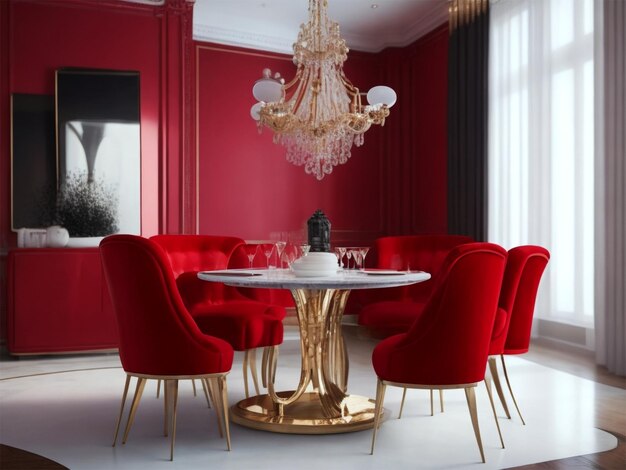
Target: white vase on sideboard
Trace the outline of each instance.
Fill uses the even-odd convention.
[[[57,225],[51,226],[46,229],[46,247],[61,248],[67,246],[70,238],[67,229]]]

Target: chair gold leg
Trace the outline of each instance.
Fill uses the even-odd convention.
[[[161,381],[159,378],[157,381],[157,387],[156,398],[158,399],[160,396]]]
[[[270,362],[269,361],[268,380],[269,380],[273,383],[275,383],[275,379],[277,367],[277,362],[279,354],[279,350],[278,346],[272,346],[273,350],[273,354],[272,356],[271,352],[269,357],[274,357],[273,358],[272,362]]]
[[[252,377],[255,390],[257,395],[260,395],[257,373],[257,366],[256,353],[256,349],[252,349],[250,352],[249,362],[248,366],[250,370]]]
[[[163,435],[166,438],[169,434],[169,404],[170,398],[168,389],[167,380],[164,380],[163,383],[164,407]]]
[[[440,406],[440,410],[443,414],[444,410],[444,405],[443,394],[443,390],[441,389],[439,389]]]
[[[143,378],[138,378],[135,392],[131,406],[128,419],[123,438],[122,444],[125,444],[131,427],[134,421],[135,416],[147,379]]]
[[[488,362],[491,375],[499,398],[507,418],[510,419],[510,413],[503,392],[499,378],[497,367],[496,358],[494,357],[489,357]]]
[[[375,410],[375,417],[370,455],[373,455],[377,432],[380,425],[380,421],[382,413],[383,408],[386,385],[378,378],[377,384],[377,388]]]
[[[244,387],[245,393],[245,397],[249,399],[248,380],[248,374],[247,374],[249,358],[250,350],[246,350],[244,354],[243,369]]]
[[[402,398],[399,412],[398,419],[400,419],[402,415],[404,403],[405,403],[405,400],[407,389],[408,388],[404,387],[403,390]]]
[[[227,446],[228,451],[232,450],[231,449],[231,443],[229,425],[229,417],[227,387],[226,376],[218,377],[218,382],[219,388],[221,392],[221,405],[223,412],[224,424],[226,436]]]
[[[220,402],[221,398],[219,393],[219,389],[215,380],[213,379],[205,379],[207,384],[208,390],[215,407],[217,421],[220,438],[224,437],[221,423],[222,419],[222,410]]]
[[[500,439],[503,450],[505,447],[504,443],[503,438],[497,417],[492,395],[491,388],[491,380],[487,377],[485,377],[484,381],[487,391],[494,418],[496,424]]]
[[[434,414],[433,397],[433,390],[431,389],[429,390],[430,394],[430,406],[431,416],[435,415]]]
[[[267,388],[268,360],[269,351],[269,347],[265,347],[263,350],[262,357],[262,363],[261,367],[262,371],[261,370],[262,378],[262,384],[263,388]]]
[[[114,438],[112,446],[115,447],[117,439],[123,413],[125,403],[127,396],[127,394],[129,387],[131,376],[127,374],[126,379],[120,409],[119,415],[117,420]]]
[[[480,432],[478,420],[476,403],[474,387],[466,387],[465,390],[466,398],[476,439],[478,444],[481,456],[482,462],[485,463],[485,460]]]
[[[508,375],[504,359],[504,355],[500,355],[506,382],[512,398],[516,409],[521,420],[523,425],[525,425],[525,422],[522,416],[517,403],[510,384]]]
[[[192,379],[192,382],[193,394],[195,398],[197,395],[195,381],[195,379]]]
[[[178,380],[171,380],[169,385],[172,387],[171,393],[173,396],[173,409],[171,423],[171,440],[170,461],[173,461],[174,450],[176,433],[176,422],[177,412],[178,390]]]
[[[206,383],[205,380],[207,379],[201,379],[201,382],[205,396],[207,402],[208,408],[211,408],[210,399]]]

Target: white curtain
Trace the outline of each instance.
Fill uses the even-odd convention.
[[[489,239],[508,248],[524,244],[536,244],[546,247],[551,252],[551,260],[541,282],[535,316],[592,327],[594,311],[594,0],[499,0],[491,6],[489,85]]]

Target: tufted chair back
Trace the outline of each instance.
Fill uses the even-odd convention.
[[[462,244],[475,242],[471,237],[456,235],[440,234],[442,235],[418,235],[382,237],[376,240],[375,244],[378,255],[377,267],[381,268],[403,270],[411,269],[425,271],[431,273],[431,282],[421,283],[406,287],[404,300],[419,301],[426,301],[432,290],[432,285],[448,253],[455,247]]]
[[[201,281],[197,277],[197,271],[227,269],[232,255],[236,248],[245,243],[242,239],[226,236],[192,235],[158,235],[151,237],[151,240],[163,248],[170,263],[178,287],[185,304],[192,314],[202,306],[223,303],[225,299],[233,295],[236,290],[219,283]]]

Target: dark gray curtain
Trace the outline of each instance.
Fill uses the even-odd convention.
[[[488,66],[489,44],[489,9],[487,4],[484,11],[466,23],[457,25],[451,30],[448,60],[448,233],[470,236],[481,242],[487,239],[487,220],[488,208],[487,204],[488,120]]]

